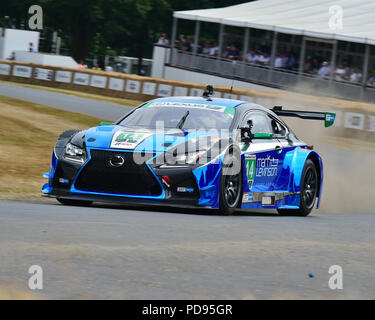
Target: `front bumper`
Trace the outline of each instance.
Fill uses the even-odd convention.
[[[87,201],[107,203],[111,203],[133,205],[142,205],[149,206],[147,205],[160,206],[188,208],[197,208],[203,206],[199,206],[197,200],[193,199],[167,199],[161,200],[149,199],[137,197],[121,197],[117,196],[85,194],[80,194],[65,192],[62,190],[54,189],[51,193],[45,194],[47,193],[42,194],[43,197],[54,198],[61,198],[75,200]]]
[[[218,192],[220,165],[210,165],[193,170],[189,168],[160,168],[151,161],[156,155],[152,154],[141,168],[130,163],[130,157],[124,159],[129,162],[128,169],[109,168],[108,157],[117,154],[129,156],[133,152],[128,152],[113,150],[88,149],[89,158],[84,165],[65,160],[58,151],[53,154],[50,173],[45,176],[49,178],[49,183],[44,185],[42,192],[44,196],[50,197],[103,202],[107,202],[184,207],[205,207],[218,208]],[[162,176],[169,176],[171,183],[166,184]]]

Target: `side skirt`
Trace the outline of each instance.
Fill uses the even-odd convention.
[[[280,208],[287,209],[298,209],[300,202],[300,192],[247,192],[243,194],[241,208],[246,209],[276,209]]]

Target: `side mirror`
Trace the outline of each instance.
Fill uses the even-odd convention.
[[[253,135],[253,139],[261,139],[268,140],[273,139],[273,134],[271,133],[256,133]]]
[[[113,125],[113,123],[111,122],[100,122],[99,126]]]

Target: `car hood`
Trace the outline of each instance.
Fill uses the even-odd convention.
[[[85,138],[86,146],[90,148],[99,148],[120,150],[118,149],[137,151],[164,152],[183,143],[190,142],[198,142],[208,136],[213,137],[217,140],[219,139],[219,133],[212,131],[194,131],[190,132],[177,129],[169,129],[162,133],[152,129],[142,128],[127,127],[115,125],[109,125],[105,126],[100,126],[89,129],[86,131]]]

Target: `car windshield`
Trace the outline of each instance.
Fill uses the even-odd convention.
[[[126,126],[139,126],[153,128],[157,127],[157,122],[162,122],[165,128],[178,128],[186,130],[215,129],[220,130],[229,129],[233,120],[235,109],[226,107],[206,104],[169,102],[152,102],[144,105],[138,108],[123,119],[119,124]]]

